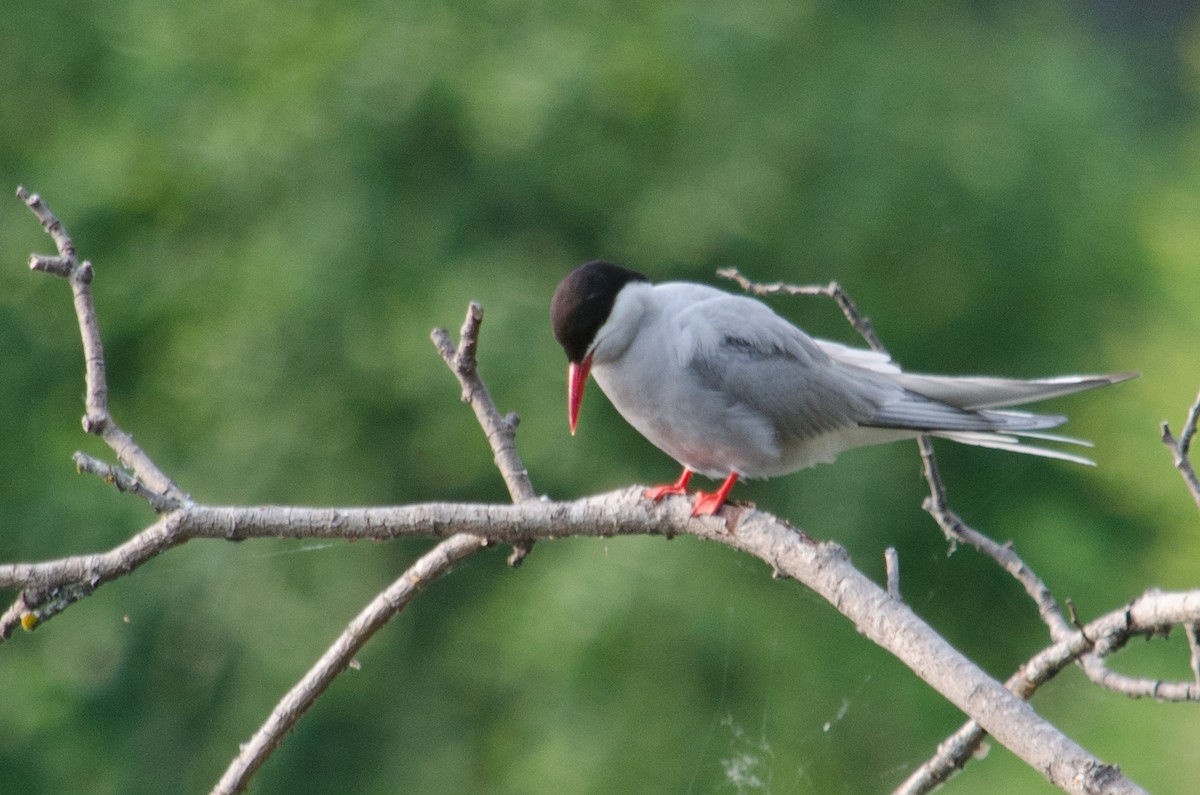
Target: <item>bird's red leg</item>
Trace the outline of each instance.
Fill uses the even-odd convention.
[[[738,474],[734,471],[714,493],[709,494],[698,491],[692,513],[693,516],[704,516],[715,515],[725,502],[728,494],[738,478]]]
[[[664,497],[670,495],[686,495],[687,491],[686,487],[693,473],[691,470],[685,467],[679,479],[673,484],[657,486],[648,489],[643,493],[643,497],[651,500],[658,501]]]

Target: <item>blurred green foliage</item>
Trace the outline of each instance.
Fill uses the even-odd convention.
[[[675,465],[624,425],[597,389],[588,393],[578,438],[566,435],[563,358],[547,328],[548,299],[558,279],[580,261],[604,256],[661,277],[712,281],[715,268],[735,264],[756,280],[842,281],[908,369],[1019,375],[1140,368],[1140,381],[1058,402],[1075,434],[1096,440],[1097,471],[984,451],[941,448],[956,510],[1016,548],[1086,620],[1151,587],[1194,588],[1200,579],[1198,518],[1157,437],[1159,420],[1179,422],[1200,381],[1194,343],[1200,330],[1200,22],[1186,3],[680,3],[192,2],[16,0],[0,27],[0,184],[42,192],[93,263],[115,415],[188,492],[213,503],[381,504],[436,500],[507,500],[483,437],[427,338],[432,326],[458,327],[469,299],[485,305],[480,367],[502,409],[521,413],[520,448],[538,490],[558,499],[675,477]],[[467,562],[383,630],[262,771],[256,792],[880,792],[897,784],[962,717],[799,585],[772,581],[760,563],[684,538],[543,542],[519,571],[506,571],[500,549]],[[188,544],[0,650],[0,789],[11,793],[204,793],[275,702],[367,600],[428,545],[251,544]],[[24,268],[26,254],[51,245],[16,199],[0,204],[0,560],[41,559],[110,547],[152,519],[145,506],[71,470],[72,451],[106,452],[80,432],[82,361],[66,286]],[[864,570],[882,576],[882,549],[899,548],[905,597],[964,652],[1001,677],[1046,642],[1033,608],[1013,581],[967,549],[953,555],[924,513],[915,449],[899,445],[850,453],[836,466],[739,488],[738,495],[846,545]],[[1100,692],[1069,671],[1036,698],[1037,709],[1155,793],[1193,793],[1200,781],[1200,716],[1194,708],[1135,702]],[[1051,791],[1038,774],[998,748],[950,785],[953,793]],[[1115,665],[1147,675],[1187,678],[1187,651],[1177,638],[1133,650]],[[832,305],[799,298],[775,306],[816,333],[853,340]]]

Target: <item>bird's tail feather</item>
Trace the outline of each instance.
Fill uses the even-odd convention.
[[[963,431],[965,432],[935,432],[930,435],[964,444],[1044,457],[1067,461],[1095,467],[1095,462],[1086,457],[1055,449],[1023,444],[1021,437],[1091,447],[1092,443],[1088,441],[1059,435],[1032,432],[999,433]]]
[[[951,377],[898,373],[890,376],[893,381],[914,392],[937,401],[969,411],[973,410],[1014,406],[1074,393],[1121,382],[1137,376],[1136,371],[1104,375],[1076,375],[1042,379],[1026,380],[985,377]]]

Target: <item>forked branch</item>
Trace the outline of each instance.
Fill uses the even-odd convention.
[[[31,255],[29,261],[30,269],[66,278],[71,287],[84,350],[86,395],[85,399],[86,411],[83,420],[83,430],[101,437],[136,480],[157,496],[151,504],[160,511],[188,504],[189,499],[114,420],[109,410],[104,352],[91,287],[94,271],[92,263],[78,260],[75,246],[65,227],[38,195],[29,193],[24,187],[18,187],[17,195],[37,217],[57,246],[58,256]]]
[[[446,364],[459,381],[462,388],[462,401],[470,405],[488,440],[493,452],[493,459],[504,480],[514,503],[537,498],[527,471],[516,452],[515,433],[520,417],[514,412],[504,416],[500,414],[478,372],[477,352],[479,331],[483,320],[483,309],[478,303],[470,302],[461,331],[459,344],[455,346],[446,330],[437,327],[432,331],[431,338]],[[532,549],[532,541],[517,540],[507,561],[511,567],[518,567]]]

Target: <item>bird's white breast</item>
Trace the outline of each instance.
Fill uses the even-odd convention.
[[[748,477],[764,477],[775,473],[780,461],[776,430],[769,419],[741,404],[731,403],[728,396],[702,383],[687,365],[687,353],[695,343],[673,322],[682,306],[725,293],[701,286],[669,283],[653,287],[639,283],[623,291],[615,303],[609,323],[597,335],[592,371],[595,380],[624,418],[656,446],[686,467],[712,478],[724,478],[733,470]]]

